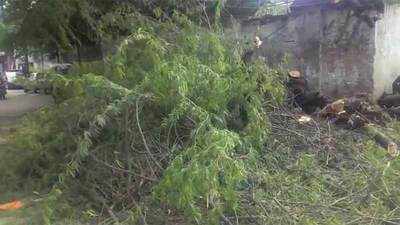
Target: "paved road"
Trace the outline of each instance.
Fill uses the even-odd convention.
[[[18,90],[9,90],[7,96],[8,99],[4,101],[0,101],[0,145],[5,143],[4,136],[9,130],[12,125],[20,118],[27,113],[32,112],[44,106],[53,102],[51,96],[38,95],[34,94],[27,94],[22,91]]]

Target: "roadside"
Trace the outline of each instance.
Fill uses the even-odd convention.
[[[32,112],[48,104],[51,104],[53,100],[52,100],[51,96],[38,95],[34,94],[27,94],[20,90],[9,90],[7,97],[8,99],[4,101],[0,101],[0,146],[5,145],[5,136],[9,134],[9,133],[13,128],[16,124],[19,118],[20,118],[27,113]]]
[[[18,123],[18,120],[27,113],[32,112],[44,106],[52,103],[53,99],[49,96],[31,94],[27,94],[22,91],[10,90],[7,96],[8,99],[4,101],[0,101],[0,158],[3,151],[7,151],[7,137],[15,128]],[[35,224],[35,221],[40,220],[41,214],[39,207],[27,206],[20,209],[12,211],[0,211],[0,225],[16,225]],[[8,202],[20,197],[27,196],[20,193],[0,193],[0,204]],[[25,198],[21,201],[29,205],[30,200]]]

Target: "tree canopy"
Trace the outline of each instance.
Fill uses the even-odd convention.
[[[48,47],[64,50],[70,50],[82,45],[98,43],[104,38],[121,34],[125,34],[129,33],[129,24],[133,24],[132,19],[138,19],[133,15],[146,15],[158,20],[164,20],[172,16],[175,11],[184,14],[201,23],[211,23],[206,11],[212,8],[218,8],[223,1],[217,0],[210,4],[206,1],[184,0],[166,1],[144,0],[129,1],[127,0],[105,0],[101,1],[91,0],[10,0],[5,2],[5,20],[7,24],[15,28],[13,35],[13,41],[16,46],[23,47],[44,48]]]

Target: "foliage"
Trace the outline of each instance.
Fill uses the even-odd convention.
[[[6,25],[7,24],[1,23],[0,24],[0,49],[3,51],[9,51],[13,48],[11,39],[12,31],[13,31],[11,27]]]
[[[262,148],[268,131],[268,123],[262,104],[263,91],[272,90],[274,79],[260,79],[266,71],[259,63],[248,68],[241,63],[239,55],[216,34],[200,30],[184,17],[175,16],[175,20],[155,25],[151,23],[136,30],[122,42],[115,55],[110,58],[102,76],[91,74],[69,75],[65,77],[58,75],[46,75],[45,79],[48,83],[56,100],[56,106],[43,109],[29,117],[16,135],[13,155],[21,151],[30,152],[9,168],[20,177],[30,177],[39,189],[57,187],[62,191],[62,198],[68,199],[72,205],[79,204],[82,210],[93,210],[99,214],[102,206],[112,205],[114,209],[121,210],[131,207],[130,202],[141,201],[143,195],[186,212],[187,218],[200,222],[208,220],[216,222],[226,210],[236,210],[238,202],[236,191],[240,182],[244,181],[247,171],[243,157],[252,160]],[[276,99],[283,99],[283,93],[276,91]],[[81,66],[74,71],[87,71]],[[2,177],[11,183],[12,177]],[[117,190],[109,184],[118,185]],[[27,168],[27,161],[33,166]],[[259,89],[260,85],[266,88]]]
[[[106,0],[102,1],[90,0],[71,0],[61,1],[45,0],[41,1],[29,0],[12,0],[5,3],[5,18],[6,24],[14,28],[11,38],[14,47],[18,50],[25,52],[29,49],[51,52],[76,52],[78,59],[80,56],[80,48],[87,46],[97,46],[101,43],[105,43],[110,46],[116,43],[109,43],[127,35],[133,27],[140,24],[142,14],[160,20],[168,20],[176,11],[186,15],[199,24],[205,24],[211,26],[210,19],[213,13],[219,15],[222,9],[223,4],[223,0],[216,0],[214,5],[218,7],[213,7],[202,1],[192,0],[156,1],[149,0],[122,1]]]

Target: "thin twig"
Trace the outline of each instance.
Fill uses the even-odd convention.
[[[101,160],[100,160],[92,154],[89,156],[92,157],[95,161],[104,165],[112,169],[118,170],[118,171],[127,173],[144,179],[155,182],[156,180],[152,178],[151,178],[141,175],[134,173],[128,170],[123,169],[115,167]]]
[[[142,140],[146,150],[151,158],[157,166],[158,166],[160,170],[163,170],[163,168],[155,158],[152,153],[149,147],[148,147],[146,139],[143,133],[143,131],[140,124],[139,117],[139,109],[138,105],[140,98],[139,96],[138,99],[136,101],[136,115],[137,125],[142,138]]]

